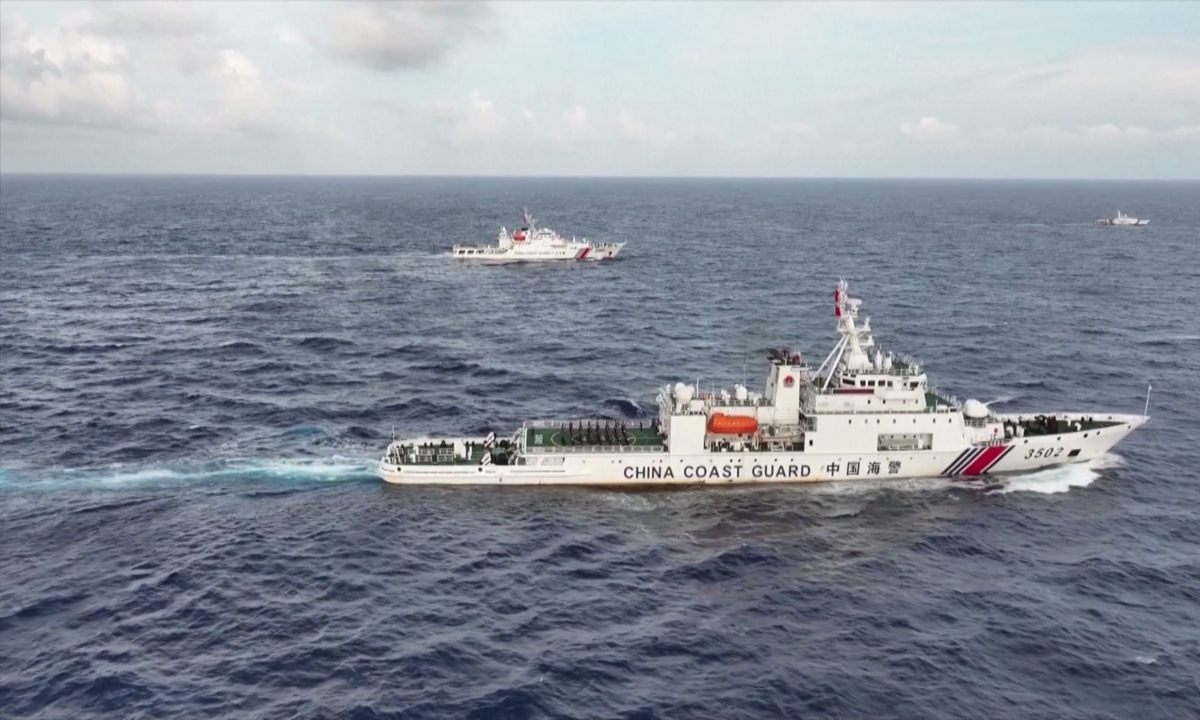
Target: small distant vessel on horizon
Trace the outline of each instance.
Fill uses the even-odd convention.
[[[1140,219],[1128,216],[1118,210],[1117,215],[1113,217],[1097,219],[1094,223],[1095,225],[1110,226],[1143,226],[1148,225],[1149,220]]]
[[[566,238],[548,228],[539,227],[527,209],[523,208],[523,217],[521,227],[510,234],[503,226],[500,230],[497,245],[454,245],[451,254],[453,258],[458,259],[497,263],[555,261],[585,261],[614,259],[626,243],[594,243],[586,239]]]

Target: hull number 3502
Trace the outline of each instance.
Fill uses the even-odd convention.
[[[1025,456],[1025,459],[1044,458],[1055,458],[1061,456],[1064,451],[1064,448],[1061,447],[1057,448],[1046,448],[1030,449]]]

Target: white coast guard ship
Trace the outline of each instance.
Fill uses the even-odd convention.
[[[596,244],[585,239],[567,238],[548,228],[539,227],[527,209],[523,209],[523,221],[521,226],[510,234],[505,228],[501,228],[498,238],[498,244],[494,246],[476,245],[453,245],[451,256],[458,259],[497,263],[557,261],[585,261],[613,259],[618,255],[625,243],[614,243]]]
[[[773,351],[763,394],[735,384],[733,393],[697,394],[695,386],[679,383],[658,393],[659,417],[638,423],[603,420],[542,420],[527,422],[512,435],[391,442],[380,464],[381,477],[390,484],[594,485],[598,486],[728,484],[934,477],[969,478],[1086,461],[1103,454],[1148,419],[1147,415],[1088,412],[1049,412],[1041,414],[998,414],[976,399],[961,402],[930,387],[923,367],[875,348],[869,320],[858,323],[861,301],[850,297],[844,280],[834,290],[834,312],[840,339],[818,368],[811,368],[798,353],[786,349]]]
[[[1116,217],[1104,218],[1097,219],[1094,224],[1106,226],[1143,226],[1148,225],[1149,220],[1135,218],[1124,214],[1118,210]]]

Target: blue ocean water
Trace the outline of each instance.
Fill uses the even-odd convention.
[[[63,178],[3,176],[0,191],[0,718],[608,718],[1179,718],[1200,716],[1200,252],[1200,184],[512,179]],[[1151,381],[1151,421],[1100,462],[1011,478],[1003,491],[982,493],[934,481],[674,492],[384,487],[372,471],[390,436],[510,429],[526,418],[565,415],[639,416],[660,384],[762,382],[765,348],[787,343],[816,358],[832,346],[831,286],[847,278],[885,348],[916,354],[942,389],[1019,410],[1141,410]],[[501,224],[513,226],[522,204],[557,231],[630,243],[616,263],[495,267],[453,265],[443,253],[452,242],[491,242]],[[1090,220],[1119,210],[1152,220],[1145,229],[1095,228]]]

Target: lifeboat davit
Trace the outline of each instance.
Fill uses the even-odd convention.
[[[708,426],[709,433],[718,434],[743,435],[756,433],[758,423],[754,417],[739,415],[729,415],[722,413],[713,413],[710,418]]]

